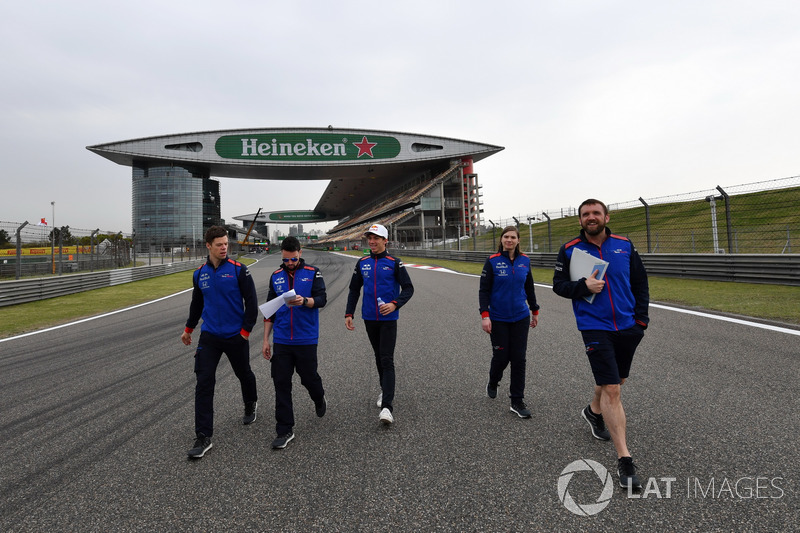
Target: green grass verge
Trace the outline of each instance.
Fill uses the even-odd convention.
[[[42,301],[0,308],[0,338],[37,330],[135,305],[191,288],[191,271],[188,271]],[[790,286],[690,280],[649,276],[651,301],[669,304],[676,304],[701,310],[719,311],[791,324],[800,326],[800,287]],[[437,266],[465,273],[479,275],[483,265],[479,263],[427,259],[410,256],[402,256],[405,262]],[[552,280],[551,269],[533,268],[533,277],[539,282],[550,284]],[[361,256],[361,252],[352,252],[353,256]],[[252,260],[242,259],[248,265]]]
[[[192,270],[119,285],[23,304],[4,307],[0,307],[0,338],[16,335],[45,328],[139,304],[191,288],[192,284]],[[251,264],[255,260],[243,258],[238,260],[245,264]]]

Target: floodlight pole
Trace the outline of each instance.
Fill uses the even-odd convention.
[[[529,227],[529,252],[531,253],[533,252],[532,231],[532,223],[533,217],[527,217],[527,219]]]
[[[552,240],[551,223],[551,219],[549,215],[545,212],[542,212],[543,216],[547,219],[548,231],[548,252],[552,252]]]
[[[719,186],[715,187],[721,194],[725,201],[726,211],[726,223],[728,246],[728,253],[733,253],[732,227],[731,222],[730,207],[730,203],[728,194]]]
[[[643,198],[639,196],[639,201],[644,205],[645,209],[646,221],[647,243],[647,252],[650,253],[652,252],[651,241],[651,230],[650,219],[649,206]]]
[[[21,275],[21,230],[29,223],[26,221],[16,229],[16,280],[20,279]]]

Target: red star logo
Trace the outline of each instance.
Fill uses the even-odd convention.
[[[363,136],[360,143],[351,143],[359,149],[357,156],[358,159],[363,155],[367,155],[372,158],[373,156],[372,150],[378,143],[371,143],[368,141],[366,136]]]

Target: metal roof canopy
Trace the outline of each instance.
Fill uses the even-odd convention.
[[[212,177],[281,180],[331,180],[313,210],[321,216],[313,220],[288,219],[284,222],[318,222],[342,219],[383,194],[427,173],[432,178],[447,168],[452,160],[469,158],[476,162],[500,151],[503,147],[450,138],[389,131],[329,128],[273,128],[226,130],[157,136],[90,146],[87,149],[120,165],[153,164],[204,170]],[[252,220],[255,213],[233,217],[238,220]],[[276,222],[263,215],[258,220],[265,222]]]

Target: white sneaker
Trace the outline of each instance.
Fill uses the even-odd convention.
[[[380,413],[379,418],[382,423],[386,425],[393,424],[394,420],[392,413],[388,408],[383,408]]]
[[[381,408],[382,406],[382,393],[378,396],[376,404],[378,408]]]

